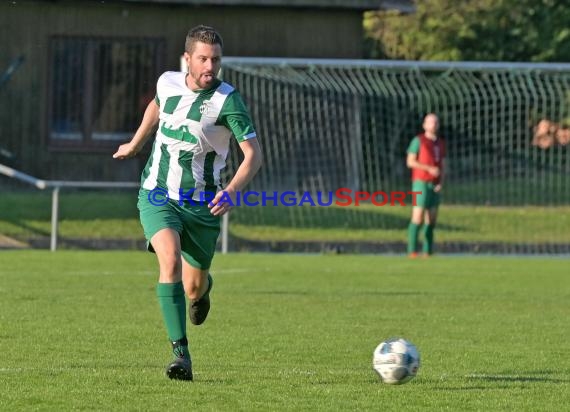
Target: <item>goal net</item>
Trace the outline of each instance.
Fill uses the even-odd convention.
[[[447,139],[447,171],[435,242],[440,252],[533,253],[567,253],[570,249],[570,150],[570,64],[441,63],[234,58],[224,58],[223,79],[237,87],[251,111],[264,152],[264,167],[247,190],[274,193],[293,192],[297,195],[335,192],[339,187],[355,191],[411,191],[410,172],[405,165],[406,150],[412,138],[419,132],[424,115],[434,111],[440,118],[442,135]],[[284,206],[281,202],[234,209],[230,218],[231,243],[237,249],[260,248],[279,250],[314,251],[343,248],[348,251],[404,252],[411,201],[408,197],[406,206],[377,206],[364,200],[359,206],[313,206],[306,202],[301,206]],[[228,176],[235,172],[241,154],[234,143]]]

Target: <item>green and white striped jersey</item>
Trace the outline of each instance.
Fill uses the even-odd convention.
[[[158,78],[156,101],[160,108],[159,125],[151,155],[142,173],[141,184],[143,189],[152,190],[158,187],[168,190],[169,198],[179,200],[179,190],[187,191],[194,189],[193,200],[200,200],[200,193],[204,191],[214,193],[220,188],[220,171],[225,167],[232,133],[239,143],[257,136],[249,114],[240,95],[230,84],[218,80],[212,88],[195,92],[186,87],[186,72],[166,72]]]

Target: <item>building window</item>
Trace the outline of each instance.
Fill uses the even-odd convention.
[[[88,38],[83,37],[56,36],[51,38],[50,45],[49,139],[50,147],[61,148],[104,148],[129,139],[137,129],[147,104],[154,98],[157,80],[162,68],[164,45],[163,39]]]

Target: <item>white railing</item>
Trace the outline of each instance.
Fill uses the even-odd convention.
[[[59,202],[59,194],[60,188],[98,188],[102,189],[119,188],[134,188],[139,187],[140,182],[100,182],[94,181],[90,182],[80,181],[59,181],[39,179],[16,170],[7,166],[0,164],[0,174],[7,176],[32,185],[41,190],[52,189],[51,233],[50,234],[50,250],[54,252],[57,248],[58,226]]]
[[[39,179],[4,165],[0,164],[0,174],[16,179],[22,182],[27,183],[41,190],[52,189],[52,205],[51,222],[50,245],[50,250],[54,252],[57,248],[58,230],[59,200],[59,192],[61,188],[78,188],[101,189],[113,189],[136,188],[140,186],[140,182],[115,182],[93,181],[70,181],[48,180]],[[229,232],[228,227],[229,223],[228,214],[224,214],[222,221],[221,239],[223,255],[228,252],[228,240]]]

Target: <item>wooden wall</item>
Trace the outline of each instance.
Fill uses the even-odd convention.
[[[308,57],[319,58],[360,58],[362,54],[362,14],[358,11],[347,10],[266,8],[215,6],[209,7],[85,1],[32,1],[20,0],[16,2],[0,2],[0,74],[18,55],[24,55],[26,61],[13,75],[10,81],[0,88],[0,146],[16,154],[15,166],[29,174],[50,179],[137,180],[146,159],[118,162],[111,158],[111,152],[73,152],[49,149],[47,137],[48,86],[49,36],[56,35],[116,36],[143,36],[164,38],[166,42],[166,57],[164,70],[178,70],[179,57],[183,50],[185,36],[189,28],[198,24],[212,25],[220,31],[225,41],[224,55],[231,56]]]

